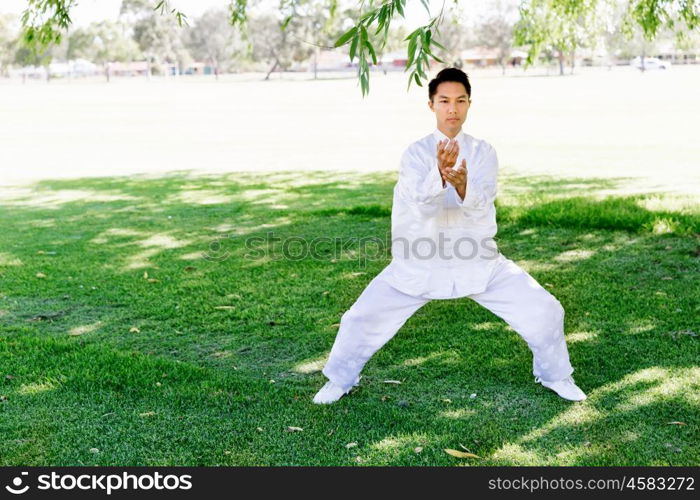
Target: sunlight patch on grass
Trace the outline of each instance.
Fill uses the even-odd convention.
[[[610,411],[618,413],[636,411],[641,407],[678,397],[687,399],[690,405],[695,406],[700,405],[700,368],[691,368],[680,370],[678,374],[659,367],[655,367],[638,371],[589,393],[589,398],[586,402],[573,404],[569,409],[558,415],[550,421],[522,437],[519,442],[524,443],[533,442],[562,427],[579,428],[583,425],[602,419]],[[599,401],[605,396],[610,394],[627,396],[625,401],[619,404],[612,410],[608,409],[603,413],[593,406],[595,401]]]
[[[593,450],[589,447],[582,445],[575,446],[571,445],[564,445],[564,449],[558,452],[553,456],[557,458],[550,464],[554,466],[559,465],[568,465],[577,463],[582,457],[593,456],[600,452],[600,450]]]
[[[595,255],[595,252],[590,250],[576,249],[563,252],[553,258],[558,262],[573,262],[587,259]]]
[[[542,262],[537,260],[529,259],[519,259],[514,261],[517,265],[525,270],[530,273],[535,272],[543,272],[554,271],[558,268],[558,264],[553,264],[549,262]]]
[[[443,418],[454,419],[461,419],[476,415],[478,413],[474,409],[466,408],[462,408],[453,410],[448,410],[440,412],[439,416]]]
[[[663,196],[654,196],[637,200],[636,204],[642,208],[652,211],[665,211],[684,212],[686,211],[697,212],[698,209],[697,202],[694,198],[665,195]]]
[[[404,451],[409,450],[413,451],[416,446],[424,446],[428,439],[424,434],[409,434],[402,436],[390,436],[370,445],[370,448],[382,452],[388,452],[395,453],[399,451]]]
[[[573,332],[566,335],[567,344],[573,344],[573,343],[589,341],[597,338],[597,333],[591,332],[581,331],[583,332]]]
[[[296,365],[291,370],[298,373],[307,374],[315,373],[321,371],[327,359],[327,355],[323,355],[325,356],[312,360],[303,362]]]
[[[93,323],[79,326],[70,329],[69,334],[71,336],[77,336],[82,335],[86,333],[90,333],[102,327],[104,322],[98,321]]]
[[[8,253],[4,252],[0,252],[0,266],[10,266],[14,267],[23,265],[22,261],[18,258]]]
[[[503,327],[500,323],[492,321],[488,321],[486,322],[482,322],[477,324],[471,325],[471,329],[479,331],[486,331],[494,329],[499,329]]]
[[[130,229],[122,228],[110,228],[97,236],[90,241],[91,243],[100,244],[104,244],[108,243],[110,238],[129,237],[139,237],[143,236],[147,233]]]
[[[516,465],[541,465],[541,459],[538,452],[525,449],[522,445],[515,443],[506,443],[493,453],[489,458],[507,462]]]
[[[113,192],[78,189],[73,189],[42,191],[31,189],[22,189],[20,190],[3,190],[2,204],[10,206],[27,207],[50,209],[61,209],[65,204],[79,201],[84,202],[98,202],[131,201],[140,199],[135,197],[121,193]],[[15,196],[11,195],[13,191]]]
[[[199,260],[204,258],[208,255],[206,252],[202,251],[197,251],[191,253],[185,254],[179,257],[180,260]]]
[[[208,205],[225,204],[233,202],[235,198],[231,195],[223,193],[219,191],[204,189],[199,190],[185,191],[169,196],[165,201],[165,203],[183,203],[199,205]]]
[[[656,328],[656,324],[650,322],[646,322],[646,323],[635,325],[637,326],[631,326],[629,329],[629,333],[634,334],[644,333],[655,329]]]
[[[17,391],[18,394],[23,395],[33,395],[45,392],[56,389],[56,385],[51,381],[46,381],[42,382],[38,382],[26,384],[21,385]]]
[[[700,403],[700,368],[679,369],[676,374],[666,369],[655,367],[639,371],[626,377],[616,386],[622,389],[626,386],[642,383],[651,383],[655,385],[636,391],[627,400],[616,407],[615,411],[634,411],[641,407],[660,402],[673,398],[686,399],[690,405],[697,407]],[[607,391],[615,389],[606,387]]]
[[[237,194],[236,199],[250,202],[257,201],[265,203],[272,201],[279,201],[280,196],[285,196],[283,189],[248,189]]]
[[[676,231],[678,227],[678,223],[671,219],[663,217],[654,219],[654,220],[651,224],[651,230],[653,234],[661,235],[662,234],[668,234],[672,233]]]
[[[228,223],[222,223],[214,227],[208,228],[206,229],[208,229],[215,232],[226,233],[233,232],[236,230],[236,226],[234,224]]]
[[[127,258],[127,263],[124,269],[129,270],[142,269],[147,267],[151,267],[154,265],[148,260],[152,257],[160,253],[160,249],[155,248],[151,248],[138,253]]]
[[[585,424],[594,422],[606,416],[587,401],[570,405],[568,409],[556,416],[548,422],[524,435],[518,442],[526,443],[538,440],[546,436],[550,433],[562,427],[577,427]],[[599,394],[596,392],[589,394],[590,396]]]
[[[178,240],[167,234],[163,233],[159,234],[156,234],[142,241],[138,242],[138,245],[148,248],[149,247],[155,247],[163,249],[170,249],[183,247],[188,245],[192,242],[188,241]]]
[[[37,228],[52,228],[56,226],[56,220],[51,218],[46,218],[48,219],[43,219],[28,221],[26,225]]]
[[[441,357],[446,353],[438,352],[432,354],[428,356],[420,357],[413,358],[405,360],[401,365],[407,367],[418,366],[430,361]]]

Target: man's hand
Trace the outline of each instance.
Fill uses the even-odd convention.
[[[447,179],[446,177],[448,172],[455,164],[459,154],[459,143],[455,140],[440,140],[437,145],[437,163],[442,179],[444,188]]]
[[[460,165],[456,168],[450,168],[446,175],[446,181],[453,185],[461,199],[464,200],[466,193],[468,172],[467,167],[466,159],[463,159]]]
[[[444,187],[446,182],[448,182],[453,185],[463,201],[466,194],[467,178],[468,174],[466,160],[463,159],[461,165],[456,168],[454,166],[459,154],[459,143],[455,140],[440,140],[437,145],[437,161]]]

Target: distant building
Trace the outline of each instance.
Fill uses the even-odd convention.
[[[131,62],[114,62],[108,63],[108,68],[111,76],[147,76],[148,69],[148,65],[146,61],[133,61]]]

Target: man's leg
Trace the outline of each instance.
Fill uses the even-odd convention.
[[[542,381],[544,385],[558,392],[563,398],[579,400],[586,397],[571,381],[571,391],[560,391],[558,385],[554,387],[550,385],[568,379],[574,370],[570,362],[569,355],[564,336],[564,310],[558,300],[540,285],[535,279],[509,259],[504,258],[495,269],[488,286],[484,292],[469,296],[475,301],[506,321],[527,343],[533,354],[533,372],[538,381]]]
[[[359,374],[370,357],[395,335],[404,323],[421,307],[429,301],[402,293],[383,280],[380,275],[373,279],[352,306],[342,316],[338,333],[326,364],[322,372],[332,383],[347,392],[356,383]]]

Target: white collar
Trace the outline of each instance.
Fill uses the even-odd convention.
[[[433,135],[437,141],[448,139],[450,139],[445,134],[438,129],[436,128],[433,133]],[[460,130],[455,137],[456,140],[460,141],[464,139],[465,134],[462,129]]]

